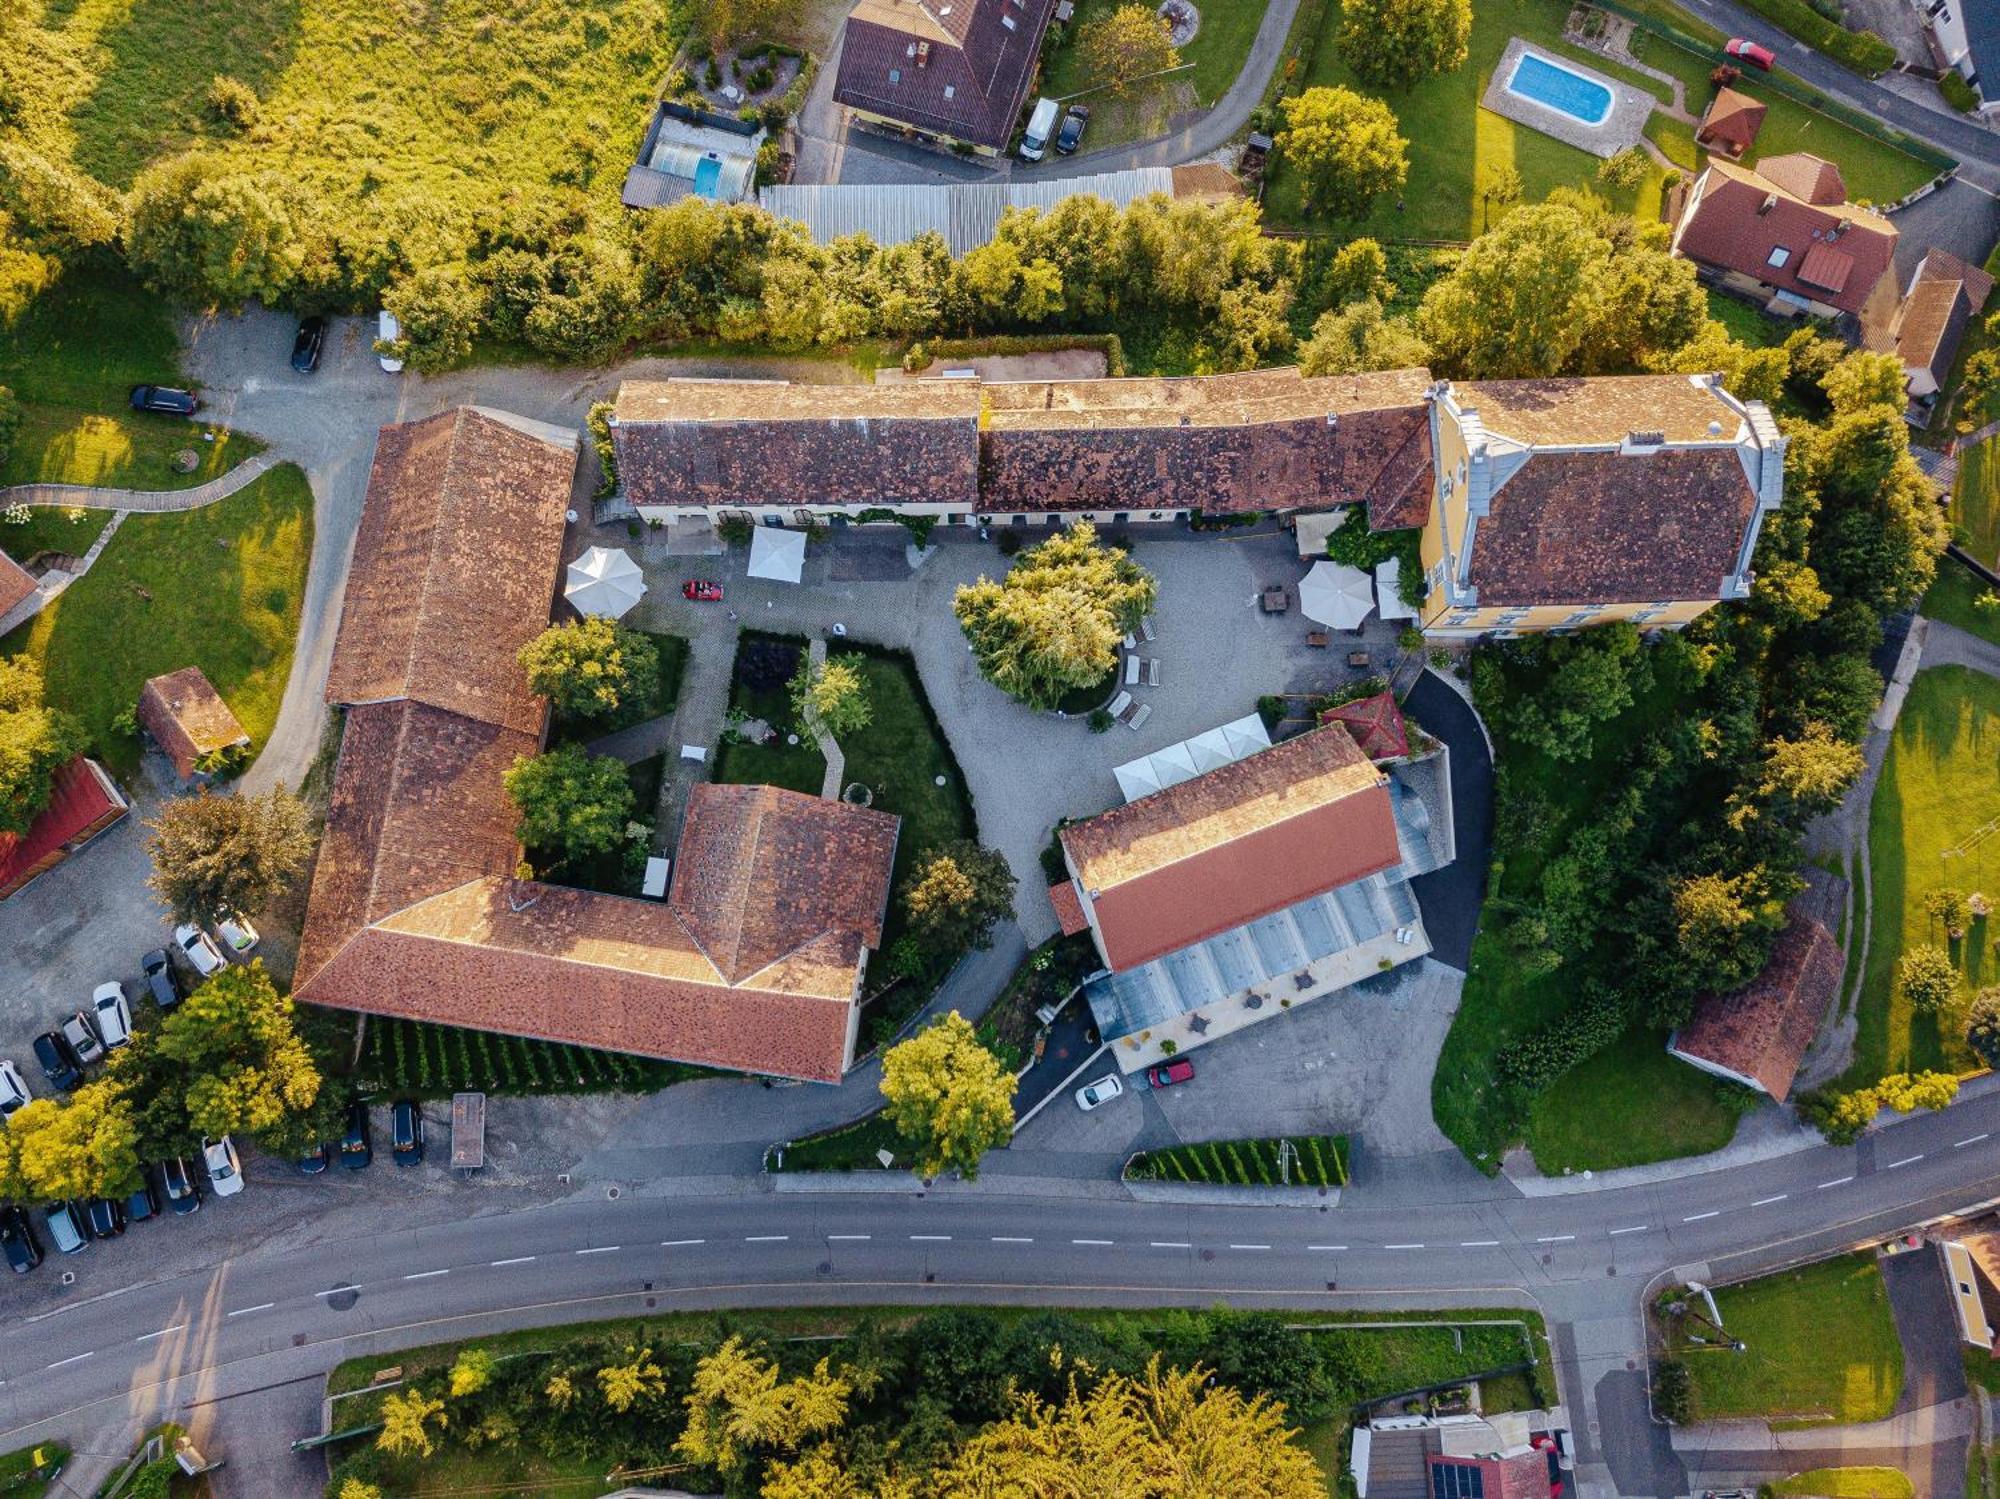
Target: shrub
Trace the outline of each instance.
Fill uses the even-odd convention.
[[[1100,734],[1108,731],[1115,721],[1113,717],[1106,709],[1100,708],[1091,711],[1086,721],[1090,732]]]
[[[1940,92],[1948,104],[1961,113],[1970,113],[1978,107],[1979,95],[1959,73],[1947,70],[1939,80]]]
[[[600,482],[595,492],[599,496],[606,496],[616,491],[618,483],[615,448],[609,422],[615,406],[612,401],[598,401],[589,408],[586,418],[586,425],[600,463],[601,473]]]
[[[745,517],[737,516],[730,516],[717,521],[716,528],[717,536],[728,545],[745,545],[749,543],[754,533],[753,523]]]
[[[1919,1013],[1934,1014],[1946,1008],[1959,995],[1960,976],[1947,951],[1933,945],[1923,945],[1912,950],[1899,958],[1896,969],[1897,982],[1905,997]]]
[[[2000,1066],[2000,986],[1988,986],[1979,991],[1971,1006],[1968,1020],[1967,1039],[1970,1046],[1989,1066]]]
[[[259,111],[259,101],[254,91],[245,83],[229,75],[217,74],[211,81],[206,94],[206,103],[211,114],[219,121],[240,131],[247,130],[256,123]]]
[[[1678,1360],[1663,1360],[1655,1366],[1652,1395],[1654,1412],[1661,1419],[1675,1425],[1688,1425],[1695,1418],[1695,1395],[1694,1382],[1686,1365]]]
[[[1626,191],[1636,189],[1645,179],[1648,167],[1648,158],[1634,146],[1617,153],[1600,164],[1597,175],[1600,182],[1609,188]]]

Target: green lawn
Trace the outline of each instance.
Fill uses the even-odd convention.
[[[1961,449],[1959,473],[1951,510],[1951,521],[1964,532],[1964,549],[1990,567],[2000,566],[2000,454],[1999,439],[1990,438],[1980,443]],[[1952,564],[1940,563],[1940,571]]]
[[[30,1478],[30,1474],[46,1474],[58,1469],[69,1459],[71,1449],[62,1443],[52,1442],[0,1454],[0,1492],[8,1499],[43,1499],[53,1479],[42,1477]]]
[[[1796,326],[1768,315],[1755,306],[1710,287],[1707,291],[1709,315],[1722,323],[1737,342],[1753,347],[1774,347],[1783,343]]]
[[[1979,598],[1991,596],[1994,592],[1960,565],[1947,558],[1940,558],[1936,580],[1926,594],[1921,607],[1925,616],[1957,626],[1996,644],[2000,644],[2000,609],[1982,609],[1975,604]]]
[[[772,1155],[772,1169],[788,1172],[815,1172],[883,1169],[877,1151],[888,1150],[893,1158],[891,1169],[908,1169],[915,1156],[885,1114],[879,1111],[845,1127],[809,1137],[791,1144],[785,1151],[781,1162]]]
[[[1975,1063],[1963,1039],[1963,1009],[1940,1016],[1915,1014],[1894,987],[1895,960],[1909,947],[1946,940],[1924,909],[1925,893],[1941,886],[2000,894],[2000,838],[1980,831],[2000,822],[2000,778],[1994,775],[1995,756],[2000,753],[2000,681],[1957,666],[1921,671],[1911,685],[1871,807],[1869,833],[1871,878],[1869,951],[1859,995],[1855,1061],[1843,1081],[1855,1087],[1891,1072],[1937,1068],[1956,1071]],[[1979,921],[1955,953],[1970,990],[1993,981],[1990,923]]]
[[[150,489],[178,489],[206,482],[262,448],[256,439],[177,418],[132,413],[127,403],[131,385],[182,383],[176,334],[167,306],[118,270],[75,269],[33,302],[13,326],[0,325],[0,384],[12,389],[23,405],[21,428],[0,459],[0,486],[42,481]],[[172,457],[181,450],[194,450],[200,462],[191,473],[177,472]]]
[[[1083,25],[1118,8],[1122,0],[1080,0],[1066,36],[1045,46],[1039,94],[1063,100],[1079,95],[1092,113],[1083,148],[1099,149],[1132,141],[1166,128],[1167,120],[1175,111],[1211,107],[1224,95],[1240,73],[1270,0],[1212,0],[1201,6],[1199,32],[1180,55],[1186,70],[1131,87],[1123,96],[1098,89],[1082,62],[1075,38]]]
[[[266,474],[235,496],[193,511],[130,515],[89,573],[40,614],[0,642],[0,652],[36,654],[44,663],[50,700],[82,718],[96,753],[115,769],[129,770],[138,762],[138,742],[111,730],[113,718],[134,706],[145,679],[190,665],[200,666],[250,734],[254,754],[272,730],[291,664],[313,535],[312,497],[303,475],[289,464]]]
[[[1527,1141],[1544,1175],[1638,1165],[1719,1150],[1731,1141],[1740,1116],[1724,1099],[1721,1083],[1667,1054],[1664,1035],[1636,1029],[1614,1046],[1572,1070],[1534,1102]]]
[[[1695,1380],[1698,1413],[1704,1418],[1763,1417],[1850,1423],[1880,1419],[1889,1414],[1902,1386],[1903,1358],[1882,1277],[1873,1257],[1863,1254],[1837,1258],[1714,1292],[1726,1331],[1748,1346],[1743,1354],[1719,1348],[1680,1350]]]
[[[28,522],[18,525],[0,521],[0,551],[24,566],[43,553],[81,557],[111,521],[113,512],[97,509],[46,507],[30,507]]]
[[[1914,1487],[1908,1476],[1893,1467],[1857,1466],[1809,1470],[1774,1482],[1771,1486],[1773,1493],[1783,1499],[1913,1499]]]

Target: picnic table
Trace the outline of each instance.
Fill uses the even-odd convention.
[[[1319,649],[1324,649],[1328,647],[1330,642],[1329,632],[1318,630],[1306,632],[1306,642],[1309,647]]]

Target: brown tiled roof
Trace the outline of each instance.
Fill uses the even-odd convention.
[[[835,102],[975,144],[1000,149],[1006,147],[1023,105],[1044,31],[1056,0],[871,0],[861,0],[846,20],[834,90]]]
[[[1409,754],[1409,742],[1405,722],[1392,693],[1386,691],[1341,704],[1321,715],[1322,723],[1338,723],[1348,731],[1363,754],[1372,760],[1403,756]]]
[[[1658,602],[1716,597],[1736,566],[1737,554],[1757,500],[1735,449],[1719,448],[1668,448],[1648,454],[1622,454],[1614,450],[1535,453],[1497,491],[1475,532],[1469,574],[1481,607]]]
[[[172,760],[180,777],[191,777],[201,757],[230,746],[249,743],[249,735],[197,665],[155,677],[143,684],[136,711],[137,720]]]
[[[1756,172],[1713,157],[1697,182],[1698,193],[1678,226],[1676,250],[1695,260],[1743,273],[1771,286],[1859,314],[1892,261],[1898,230],[1884,218],[1852,204],[1815,202]],[[1826,243],[1830,234],[1837,235],[1838,248],[1854,262],[1836,295],[1803,281],[1800,272],[1811,250]],[[1769,258],[1778,247],[1788,252],[1785,265],[1772,266]],[[1800,174],[1788,171],[1796,187],[1816,185],[1796,180]]]
[[[383,427],[379,433],[326,692],[329,703],[364,703],[408,697],[488,722],[538,731],[544,711],[515,662],[516,652],[548,624],[576,461],[575,440],[564,447],[473,408],[458,408],[425,420]]]
[[[1761,159],[1756,165],[1757,174],[1792,196],[1810,204],[1830,206],[1843,204],[1848,199],[1844,181],[1837,167],[1833,163],[1807,153],[1790,153]]]
[[[1845,956],[1825,924],[1796,910],[1774,944],[1766,967],[1754,982],[1728,995],[1704,997],[1671,1043],[1676,1051],[1701,1058],[1743,1076],[1755,1078],[1775,1100],[1784,1101],[1828,1005],[1839,989]]]
[[[1704,113],[1696,132],[1696,141],[1703,144],[1720,144],[1733,156],[1739,156],[1754,143],[1769,108],[1762,102],[1728,87],[1720,88]]]
[[[35,593],[38,585],[33,575],[4,553],[0,553],[0,616],[4,614]]]
[[[979,392],[975,381],[915,381],[878,385],[796,385],[773,381],[671,380],[624,383],[618,392],[614,433],[621,487],[636,505],[714,505],[761,509],[819,504],[865,506],[941,502],[969,512],[977,501]]]
[[[1895,354],[1907,369],[1926,368],[1942,383],[1957,350],[1972,311],[1963,282],[1918,279],[1900,309],[1896,332]]]
[[[1994,278],[1985,271],[1941,249],[1931,248],[1926,251],[1916,273],[1917,281],[1935,280],[1949,282],[1955,281],[1964,284],[1973,313],[1982,311],[1995,286]]]
[[[1073,881],[1065,879],[1050,886],[1048,892],[1050,901],[1063,935],[1074,935],[1086,930],[1089,924]]]
[[[1700,377],[1672,374],[1454,382],[1451,393],[1460,406],[1477,412],[1486,431],[1528,446],[1615,444],[1638,432],[1658,432],[1666,442],[1734,442],[1743,417]],[[1723,424],[1720,434],[1709,431],[1715,421]]]
[[[1062,830],[1059,835],[1090,901],[1109,963],[1122,971],[1395,865],[1400,853],[1385,779],[1361,753],[1344,727],[1318,729]]]
[[[1816,243],[1809,247],[1797,265],[1796,276],[1801,283],[1818,290],[1837,295],[1844,289],[1855,268],[1854,256],[1827,243]]]

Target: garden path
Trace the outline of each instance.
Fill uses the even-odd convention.
[[[246,460],[218,478],[184,490],[147,491],[68,484],[37,483],[0,489],[0,506],[19,504],[110,509],[120,511],[168,512],[200,508],[236,493],[287,459],[275,452],[267,452]]]

